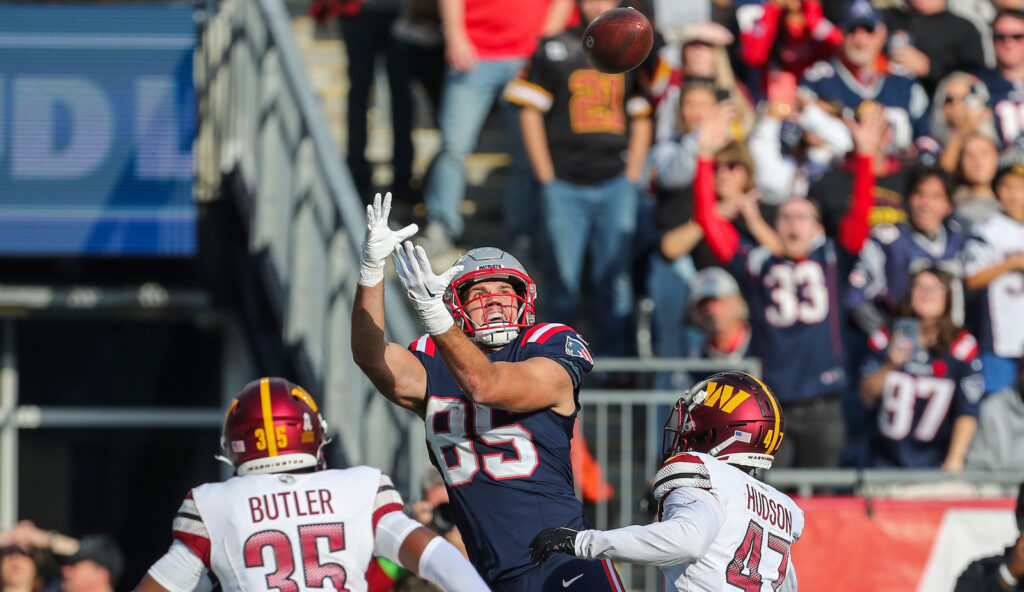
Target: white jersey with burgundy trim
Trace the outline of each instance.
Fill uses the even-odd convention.
[[[671,487],[661,502],[661,521],[669,521],[684,513],[689,504],[700,503],[701,495],[696,490],[710,494],[708,503],[715,503],[721,508],[721,525],[707,551],[693,562],[663,567],[667,581],[673,583],[676,590],[694,590],[719,591],[737,589],[751,591],[797,590],[796,574],[789,547],[800,538],[804,522],[803,512],[788,496],[735,467],[704,453],[683,453],[668,459],[658,474],[664,486]]]
[[[347,469],[298,474],[272,474],[235,477],[223,482],[200,485],[189,492],[173,523],[173,537],[191,549],[217,577],[224,591],[276,589],[288,591],[323,590],[330,580],[333,589],[360,592],[368,590],[365,575],[374,551],[376,525],[383,515],[403,509],[402,499],[388,477],[375,468],[362,466]]]
[[[789,497],[732,466],[704,453],[681,453],[669,458],[655,476],[655,497],[660,500],[660,521],[645,525],[635,525],[608,531],[586,530],[577,533],[574,551],[578,557],[607,559],[660,566],[667,581],[666,590],[715,592],[734,591],[754,592],[797,591],[797,581],[789,547],[800,537],[804,524],[803,512]]]

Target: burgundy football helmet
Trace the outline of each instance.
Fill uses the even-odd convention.
[[[464,267],[460,275],[453,279],[444,295],[444,300],[458,327],[464,331],[471,340],[489,347],[502,347],[515,339],[522,328],[533,325],[535,321],[536,286],[520,262],[511,255],[499,249],[491,247],[483,247],[470,250],[455,263]],[[489,319],[479,325],[473,322],[465,312],[466,307],[478,301],[482,304],[489,295],[483,295],[471,300],[466,300],[467,291],[472,285],[484,281],[505,281],[513,287],[518,308],[510,321],[504,317]]]
[[[239,475],[282,472],[311,467],[323,468],[322,448],[326,442],[326,423],[318,411],[317,403],[303,388],[284,379],[265,377],[248,383],[228,407],[224,422],[221,444]]]
[[[767,385],[747,373],[736,371],[728,371],[715,374],[693,386],[674,405],[663,432],[663,457],[683,452],[700,452],[709,454],[725,462],[750,468],[771,468],[774,461],[774,453],[782,442],[784,431],[784,421],[776,398]]]

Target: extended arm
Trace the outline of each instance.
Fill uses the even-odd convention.
[[[631,119],[629,130],[628,155],[625,172],[627,179],[636,182],[641,178],[653,136],[653,122],[649,116],[642,116]],[[648,105],[646,112],[651,113]]]
[[[554,167],[547,141],[547,134],[544,125],[544,114],[530,107],[523,107],[520,111],[520,123],[524,145],[536,179],[542,184],[552,181],[555,177]]]
[[[399,344],[388,342],[385,338],[385,318],[383,272],[386,258],[400,241],[414,233],[418,227],[411,225],[397,231],[390,230],[387,225],[390,206],[390,193],[382,200],[378,193],[373,205],[367,206],[367,232],[362,249],[360,277],[352,312],[351,342],[354,361],[383,395],[393,402],[416,413],[422,417],[425,413],[426,372],[413,354]]]
[[[647,525],[636,525],[608,531],[586,530],[577,532],[563,527],[544,529],[531,542],[531,561],[543,564],[554,553],[564,553],[583,558],[595,558],[665,566],[692,562],[704,555],[714,541],[725,520],[724,510],[715,496],[705,490],[693,488],[681,488],[672,491],[665,501],[663,511],[665,520]]]
[[[847,122],[856,146],[856,167],[853,192],[853,201],[839,224],[839,244],[847,252],[851,254],[859,253],[870,232],[868,221],[870,211],[874,205],[873,188],[875,184],[874,161],[881,151],[887,125],[884,113],[880,107],[872,106],[861,110],[860,121],[852,120]]]
[[[735,227],[718,212],[716,205],[716,198],[713,185],[714,171],[714,163],[712,159],[703,155],[698,159],[696,180],[694,186],[694,217],[703,230],[706,242],[717,259],[723,263],[728,263],[734,257],[739,245],[739,234]]]
[[[946,457],[942,465],[943,470],[954,472],[963,471],[967,452],[978,428],[978,419],[970,415],[961,415],[954,420],[953,431]]]
[[[399,511],[394,511],[381,518],[376,527],[374,554],[388,559],[403,566],[449,592],[472,592],[490,590],[469,562],[455,547],[432,531]]]

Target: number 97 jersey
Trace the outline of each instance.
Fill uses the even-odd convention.
[[[377,469],[362,466],[343,470],[330,470],[301,474],[270,474],[235,477],[224,482],[207,484],[194,488],[182,505],[174,521],[173,537],[194,552],[216,576],[224,591],[279,590],[283,592],[330,589],[364,592],[368,589],[365,574],[374,552],[376,524],[385,514],[402,510],[402,500],[388,478]]]

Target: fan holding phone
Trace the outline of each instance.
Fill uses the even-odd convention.
[[[860,392],[863,403],[875,407],[876,422],[870,448],[869,465],[879,467],[941,468],[953,473],[962,470],[966,453],[977,427],[978,403],[984,392],[977,341],[969,333],[956,325],[952,318],[953,293],[951,276],[935,268],[924,268],[913,275],[910,289],[891,331],[880,329],[869,337],[870,352],[862,365]]]

